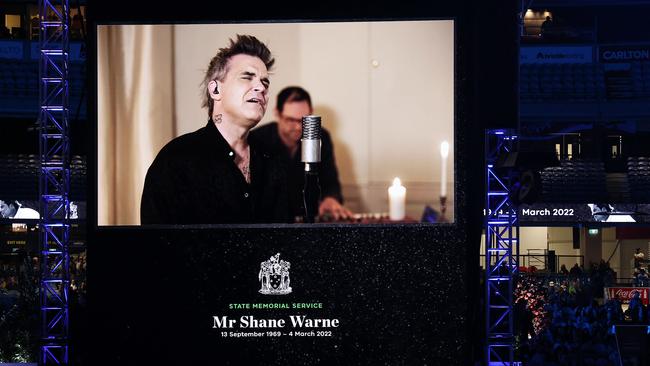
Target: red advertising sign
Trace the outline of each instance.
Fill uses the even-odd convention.
[[[649,305],[650,287],[606,287],[605,292],[606,300],[618,297],[621,302],[626,304],[630,302],[634,295],[634,292],[639,292],[641,300],[644,305]]]

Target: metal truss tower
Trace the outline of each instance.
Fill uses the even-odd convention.
[[[41,218],[39,228],[41,270],[40,293],[41,325],[41,341],[39,365],[68,365],[69,307],[69,255],[68,251],[70,227],[69,212],[70,165],[69,146],[68,70],[69,62],[69,0],[39,0],[39,14],[40,26],[39,91],[40,109],[39,116],[40,182],[39,180]]]
[[[507,130],[488,130],[485,137],[486,159],[486,187],[485,222],[485,251],[486,265],[485,280],[486,300],[485,304],[486,324],[486,351],[485,356],[487,365],[515,365],[514,359],[513,298],[513,280],[518,270],[519,230],[517,215],[517,211],[510,198],[511,180],[507,172],[500,171],[497,167],[497,161],[511,151],[517,138]]]

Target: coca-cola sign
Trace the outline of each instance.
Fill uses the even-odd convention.
[[[617,297],[623,303],[629,303],[634,296],[634,292],[639,292],[641,300],[644,305],[648,305],[649,303],[650,288],[646,287],[606,287],[605,289],[606,299],[608,300]]]

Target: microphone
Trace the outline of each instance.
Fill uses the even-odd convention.
[[[301,157],[302,161],[305,164],[305,171],[309,171],[313,168],[317,168],[315,164],[321,162],[321,116],[309,115],[302,117]]]
[[[311,223],[315,222],[315,219],[318,214],[318,204],[320,199],[321,191],[319,182],[318,167],[321,161],[321,117],[313,115],[302,116],[301,158],[301,160],[304,164],[304,178],[303,200],[305,211],[304,222]]]

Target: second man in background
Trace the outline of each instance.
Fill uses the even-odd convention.
[[[278,95],[275,113],[277,121],[262,126],[250,132],[252,138],[263,144],[267,144],[268,149],[284,156],[288,165],[288,178],[289,206],[292,214],[298,218],[304,215],[304,207],[302,193],[304,185],[304,165],[301,161],[301,148],[300,141],[302,133],[302,117],[313,113],[311,98],[307,91],[300,87],[292,86],[283,89]],[[319,206],[319,215],[336,220],[345,219],[353,214],[343,206],[343,198],[335,161],[332,141],[328,132],[323,128],[321,134],[322,145],[321,152],[321,163],[319,169],[319,175],[321,190],[321,200]]]

